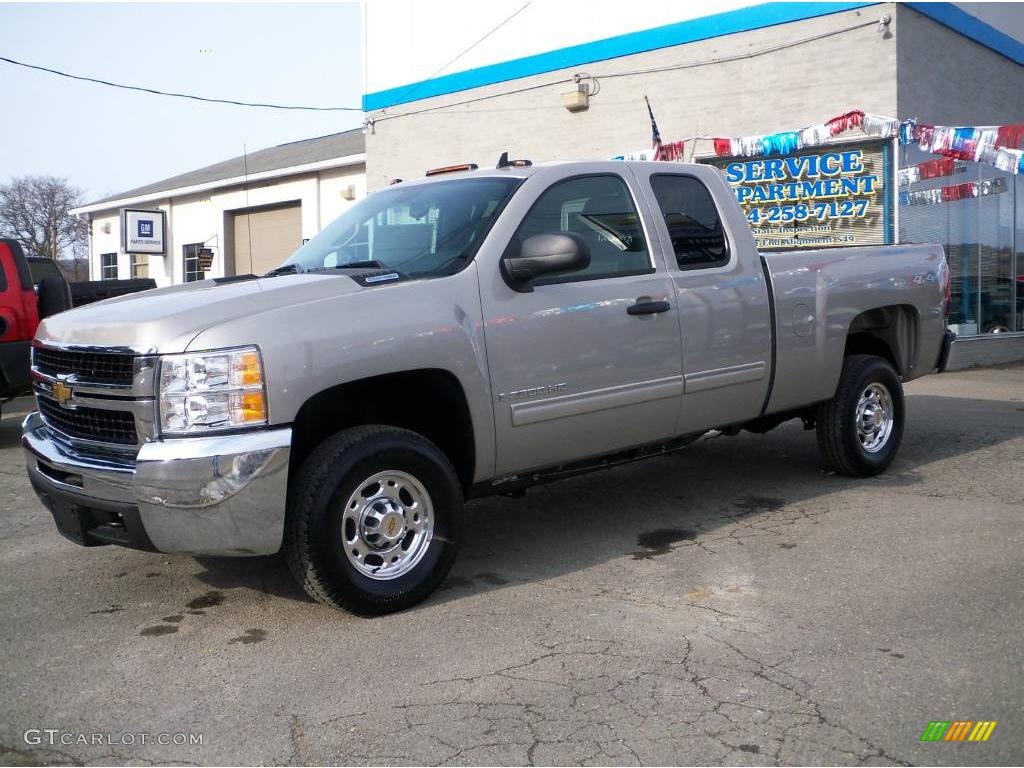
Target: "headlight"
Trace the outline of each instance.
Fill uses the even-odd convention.
[[[218,351],[162,356],[160,366],[159,412],[161,433],[167,435],[199,434],[267,424],[267,405],[262,363],[258,348],[250,346]]]

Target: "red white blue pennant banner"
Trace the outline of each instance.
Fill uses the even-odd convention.
[[[1024,124],[1012,124],[996,126],[937,126],[871,114],[858,110],[853,110],[818,125],[772,134],[734,138],[711,138],[717,156],[750,156],[783,154],[824,144],[836,136],[858,127],[869,136],[883,138],[899,137],[901,144],[917,144],[921,150],[951,159],[985,163],[1005,172],[1016,174],[1024,172]]]
[[[796,130],[760,135],[731,138],[697,136],[692,141],[711,140],[716,155],[742,157],[784,154],[825,144],[835,137],[856,128],[870,136],[881,138],[899,138],[901,145],[917,144],[921,150],[956,161],[971,161],[988,164],[1002,171],[1014,174],[1024,174],[1024,123],[993,126],[939,126],[919,123],[914,119],[904,120],[852,110],[818,125],[809,126]],[[660,159],[683,160],[684,142],[680,141],[620,155],[612,159],[644,161]],[[901,184],[959,172],[958,166],[923,164],[899,171]],[[942,173],[934,173],[939,168],[947,169]]]
[[[868,135],[880,138],[892,138],[898,135],[900,124],[898,119],[865,113],[861,110],[853,110],[819,125],[808,126],[800,129],[770,134],[732,138],[711,138],[717,156],[749,156],[785,154],[805,148],[819,146],[826,143],[836,136],[858,127]]]
[[[919,205],[941,203],[969,199],[1002,193],[1008,191],[1007,178],[1002,177],[976,182],[969,182],[932,189],[910,192],[900,192],[900,205]]]
[[[952,158],[943,158],[903,168],[898,170],[898,181],[901,186],[913,184],[921,181],[948,176],[964,172],[966,168],[966,161],[956,160]]]

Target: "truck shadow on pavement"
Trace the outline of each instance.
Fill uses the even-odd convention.
[[[722,548],[756,538],[783,552],[799,545],[786,534],[793,524],[829,513],[829,495],[852,490],[957,497],[964,483],[978,481],[975,462],[991,462],[987,455],[963,467],[963,456],[1024,437],[1024,402],[908,395],[908,415],[902,447],[895,462],[880,477],[859,479],[827,474],[821,469],[815,434],[793,421],[768,434],[705,438],[676,454],[534,488],[522,500],[500,497],[472,502],[467,508],[466,530],[461,553],[449,577],[428,605],[519,583],[548,580],[616,558],[650,561],[681,547],[696,547],[712,555]],[[961,460],[949,468],[938,466],[952,458]],[[1003,489],[1011,503],[1014,489]]]
[[[904,441],[895,463],[879,478],[857,479],[825,474],[820,467],[815,434],[793,421],[768,434],[705,438],[678,453],[532,488],[524,498],[491,497],[468,503],[462,549],[448,578],[418,610],[493,590],[552,579],[614,559],[655,560],[683,546],[695,546],[711,554],[750,535],[764,538],[781,553],[800,545],[787,536],[787,526],[829,513],[829,495],[851,490],[913,492],[913,488],[927,484],[927,495],[955,495],[964,469],[952,474],[936,464],[1024,436],[1024,402],[910,395]],[[196,558],[206,570],[195,578],[216,589],[248,588],[291,599],[309,600],[291,578],[282,556],[244,560]]]

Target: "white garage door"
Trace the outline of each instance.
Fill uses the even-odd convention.
[[[296,203],[285,206],[255,211],[240,211],[234,215],[234,274],[251,273],[261,275],[278,266],[301,245],[301,204]]]

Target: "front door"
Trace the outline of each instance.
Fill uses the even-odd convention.
[[[533,293],[514,292],[497,275],[481,275],[486,345],[495,410],[497,473],[501,477],[599,455],[672,436],[677,418],[682,387],[681,342],[674,287],[660,260],[654,258],[637,205],[636,183],[617,174],[602,173],[557,180],[537,196],[507,246],[515,249],[530,235],[569,231],[585,239],[592,259],[585,270],[545,277],[535,282]]]

